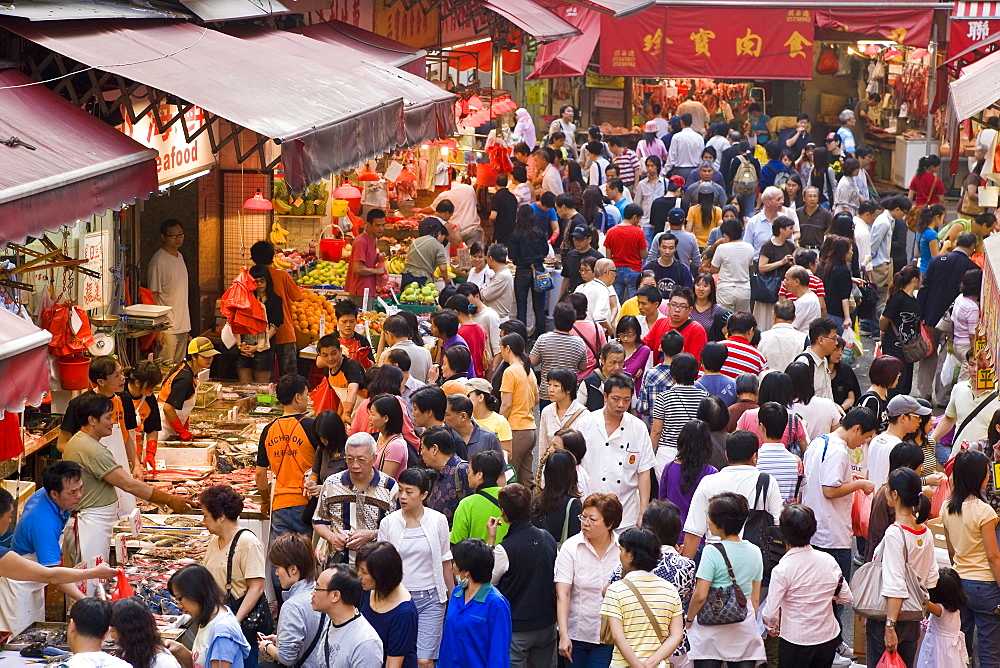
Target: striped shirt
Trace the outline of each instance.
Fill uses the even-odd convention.
[[[757,469],[770,474],[777,480],[782,499],[785,505],[798,502],[798,494],[796,494],[799,477],[803,475],[803,465],[801,459],[791,452],[787,450],[783,443],[764,443],[758,451]]]
[[[617,581],[608,586],[600,611],[600,615],[621,620],[626,641],[641,661],[650,658],[662,644],[647,614],[636,596],[624,581]],[[655,617],[665,637],[669,635],[670,622],[676,616],[682,614],[683,609],[677,589],[671,584],[647,571],[632,571],[625,578],[634,585]],[[630,665],[624,658],[620,650],[616,646],[610,666],[626,667]]]
[[[688,421],[696,419],[699,406],[702,399],[709,395],[705,390],[692,385],[674,385],[656,399],[652,413],[652,417],[663,421],[663,427],[659,441],[658,448],[668,448],[675,454],[677,437],[683,427]]]
[[[821,302],[825,300],[825,289],[823,281],[817,276],[809,271],[809,289],[815,294]],[[779,289],[778,300],[785,299],[794,302],[797,298],[796,296],[787,291],[783,281]]]
[[[636,175],[640,168],[638,158],[635,152],[627,148],[623,148],[622,154],[613,158],[613,162],[619,169],[619,177],[625,184],[634,183]]]
[[[643,374],[641,387],[637,399],[636,411],[641,415],[650,416],[657,398],[673,385],[669,364],[660,364],[651,368]]]
[[[548,386],[548,373],[555,369],[567,369],[578,375],[580,362],[587,362],[587,352],[586,345],[580,337],[557,331],[542,333],[536,341],[531,351],[531,355],[539,358],[539,368],[541,379],[539,390],[539,399],[549,401]]]
[[[768,366],[766,358],[744,337],[738,335],[734,335],[722,342],[729,352],[724,364],[720,371],[724,375],[734,379],[742,373],[748,373],[759,376]]]

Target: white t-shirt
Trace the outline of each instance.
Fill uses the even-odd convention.
[[[713,266],[719,268],[719,285],[749,286],[750,276],[750,266],[753,260],[754,248],[750,243],[741,241],[723,243],[718,246],[712,259]]]
[[[148,267],[148,288],[156,294],[157,304],[171,307],[170,326],[165,332],[172,334],[186,333],[191,330],[188,302],[188,273],[182,254],[172,255],[161,248],[154,253]]]
[[[469,270],[468,278],[468,282],[472,283],[481,288],[486,285],[493,276],[494,271],[485,265],[482,271],[473,268]]]
[[[889,472],[889,459],[892,449],[902,440],[889,432],[883,432],[872,439],[868,447],[867,463],[868,479],[874,483],[876,490],[886,483]]]
[[[90,652],[77,653],[63,663],[71,668],[131,668],[130,664],[119,658],[102,651]]]
[[[795,309],[795,318],[793,322],[793,327],[800,332],[804,333],[808,333],[809,326],[812,321],[821,316],[821,308],[819,300],[816,294],[810,290],[805,293],[794,301]]]
[[[753,466],[745,465],[733,465],[725,468],[720,472],[706,476],[700,481],[693,495],[684,526],[684,532],[699,536],[707,537],[715,542],[719,539],[709,536],[707,508],[709,500],[717,494],[724,492],[733,492],[743,496],[752,508],[755,501],[757,482],[762,472]],[[783,506],[783,502],[780,487],[774,476],[770,476],[766,500],[762,499],[757,508],[771,513],[776,525]]]
[[[561,177],[559,171],[555,166],[550,164],[546,168],[543,172],[541,183],[541,192],[551,192],[557,196],[564,193]]]
[[[392,350],[396,349],[405,351],[410,358],[411,364],[410,375],[423,383],[427,383],[427,377],[429,369],[433,362],[430,352],[424,346],[419,346],[409,339],[405,339],[396,343],[387,350]]]
[[[436,209],[437,204],[444,200],[449,200],[456,208],[448,223],[456,226],[460,234],[465,234],[479,227],[481,223],[477,208],[477,198],[475,189],[471,185],[459,183],[453,183],[450,190],[442,192],[432,202],[431,207]]]
[[[800,415],[807,425],[807,437],[829,433],[835,429],[842,419],[844,412],[840,406],[830,399],[814,396],[808,405],[797,402],[792,405],[791,411]]]
[[[500,354],[500,319],[498,314],[493,308],[483,305],[472,317],[475,322],[483,328],[487,335],[487,340],[492,355],[496,355]]]
[[[869,226],[859,216],[854,216],[854,225],[855,241],[858,247],[859,261],[860,262],[869,257],[868,262],[864,263],[863,268],[870,271],[872,267],[870,258],[871,252],[871,235]]]
[[[163,650],[154,657],[152,668],[181,668],[179,663],[175,657],[167,650]]]
[[[594,279],[577,287],[574,291],[587,297],[587,313],[589,318],[597,322],[605,322],[609,320],[610,314],[610,300],[608,292],[608,286],[601,281]]]
[[[977,398],[974,394],[968,381],[962,381],[955,385],[945,413],[947,417],[956,419],[956,431],[962,426],[966,419],[980,402],[985,400],[992,393],[986,393]],[[997,400],[995,397],[988,406],[984,406],[962,431],[960,435],[957,432],[952,453],[953,457],[960,451],[962,441],[972,443],[986,438],[992,417],[997,407]]]
[[[817,523],[817,530],[811,542],[813,546],[831,549],[850,549],[853,538],[851,516],[853,493],[829,500],[823,493],[823,487],[838,487],[851,481],[852,475],[849,451],[846,442],[833,433],[812,439],[804,455],[804,479],[802,495],[802,503],[813,509]]]

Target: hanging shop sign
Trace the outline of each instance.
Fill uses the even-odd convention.
[[[203,132],[188,143],[180,122],[185,124],[189,136],[205,124],[204,110],[195,106],[185,114],[183,120],[175,123],[160,133],[154,120],[152,110],[132,125],[126,114],[125,123],[117,127],[122,132],[143,145],[157,150],[159,155],[156,161],[158,181],[161,186],[173,183],[212,167],[215,161],[207,131]],[[179,109],[174,105],[160,104],[156,112],[163,123],[174,117]]]
[[[954,56],[964,51],[973,45],[1000,32],[1000,3],[994,2],[976,2],[959,0],[955,5],[949,23],[949,36],[948,51],[950,56]]]
[[[707,9],[693,13],[687,8],[657,6],[623,19],[602,16],[600,55],[600,74],[605,75],[661,77],[666,76],[790,80],[806,80],[812,77],[814,29],[812,10],[771,8],[735,9]]]
[[[619,109],[624,108],[624,91],[603,90],[599,90],[594,92],[592,100],[595,107]]]
[[[605,76],[592,69],[587,69],[585,76],[585,86],[591,88],[595,88],[617,90],[623,90],[625,85],[625,78],[622,76]]]
[[[81,242],[81,249],[80,258],[88,260],[83,266],[101,274],[97,278],[84,274],[77,274],[80,282],[78,305],[85,310],[106,307],[105,276],[109,273],[110,265],[107,261],[110,234],[107,229],[86,234]]]
[[[374,4],[374,33],[419,48],[425,48],[439,44],[439,28],[441,23],[438,8],[426,12],[420,3],[407,9],[404,2],[390,2],[390,0],[376,0]]]

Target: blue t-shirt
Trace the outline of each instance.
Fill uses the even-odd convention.
[[[35,554],[39,564],[45,566],[59,566],[62,556],[61,543],[61,535],[70,513],[61,511],[50,498],[46,490],[43,488],[36,491],[29,499],[15,530],[11,548],[19,555]]]
[[[537,202],[531,204],[535,215],[535,224],[542,233],[545,239],[549,238],[552,233],[550,222],[559,220],[554,207],[545,212]]]
[[[736,402],[736,388],[734,380],[726,376],[719,374],[714,374],[710,375],[703,375],[695,382],[695,386],[703,389],[711,395],[718,396],[728,407],[732,405]]]
[[[752,596],[753,582],[763,580],[763,564],[760,549],[755,545],[745,540],[737,541],[722,541],[726,554],[733,569],[736,581],[747,597]],[[724,587],[733,585],[720,549],[714,543],[705,546],[696,574],[696,578],[710,581],[712,587]]]
[[[930,241],[938,241],[938,231],[927,227],[921,234],[918,240],[919,256],[919,268],[922,274],[927,271],[931,258]]]
[[[418,663],[416,651],[417,645],[417,634],[418,612],[412,600],[404,602],[386,613],[378,613],[371,608],[370,601],[370,593],[365,591],[360,612],[371,625],[382,640],[384,651],[384,657],[403,656],[402,668],[417,668]]]

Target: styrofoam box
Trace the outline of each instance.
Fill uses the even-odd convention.
[[[172,307],[168,306],[141,304],[136,304],[124,308],[124,314],[131,316],[149,318],[154,318],[171,314],[172,312]]]
[[[17,504],[17,514],[19,515],[23,511],[24,505],[30,497],[36,490],[36,483],[32,481],[20,480],[2,480],[3,486],[15,499]]]
[[[165,468],[215,467],[216,444],[212,443],[206,447],[169,447],[159,446],[156,453],[156,459],[163,462]]]

